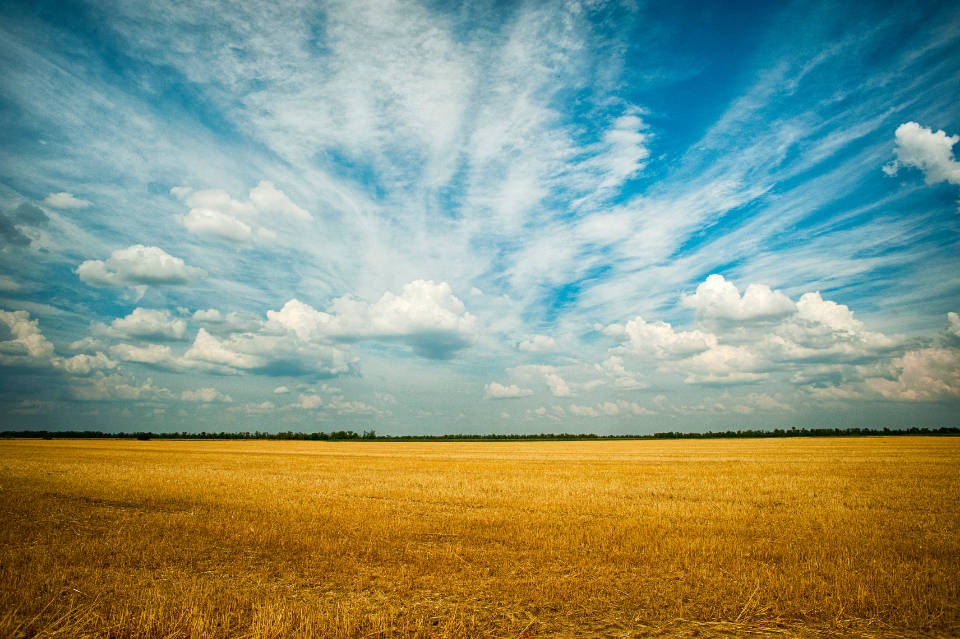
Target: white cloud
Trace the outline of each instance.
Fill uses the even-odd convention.
[[[96,260],[88,260],[79,265],[76,272],[82,281],[93,286],[127,286],[172,285],[187,284],[206,275],[202,269],[187,266],[182,259],[170,255],[158,247],[146,246],[138,244],[114,251],[106,261]]]
[[[795,312],[796,306],[788,297],[779,291],[772,290],[766,285],[750,283],[742,297],[736,286],[719,274],[711,274],[703,283],[699,284],[694,295],[683,295],[682,300],[683,306],[694,309],[698,319],[713,319],[747,321],[752,320],[768,320],[782,318]]]
[[[211,209],[194,208],[190,210],[188,214],[181,219],[186,229],[197,236],[214,237],[237,243],[243,243],[251,239],[252,231],[249,225],[233,217]]]
[[[310,213],[293,203],[285,193],[276,188],[272,182],[262,180],[255,188],[251,190],[249,196],[251,202],[258,212],[292,217],[307,220],[311,219]]]
[[[627,370],[622,357],[615,355],[611,355],[599,364],[595,365],[595,369],[599,372],[613,380],[613,384],[617,388],[626,390],[646,388],[647,384],[638,380],[635,374]]]
[[[95,373],[92,377],[80,379],[74,378],[71,388],[73,396],[77,399],[85,401],[136,400],[151,399],[168,399],[171,393],[165,388],[160,388],[154,385],[152,380],[148,379],[142,384],[138,384],[134,381],[121,374],[111,374]]]
[[[611,401],[604,401],[592,406],[588,406],[572,404],[568,407],[569,412],[574,415],[582,417],[605,417],[628,416],[642,416],[655,414],[655,412],[637,403],[621,399]]]
[[[562,377],[555,373],[546,373],[544,376],[544,380],[548,386],[552,394],[556,397],[570,397],[572,393],[570,386]]]
[[[52,193],[46,196],[42,202],[44,204],[51,207],[61,209],[68,209],[85,208],[90,206],[92,203],[86,200],[77,198],[70,193],[66,192],[60,192],[58,193]]]
[[[866,380],[867,386],[888,399],[911,401],[929,401],[947,398],[960,397],[960,351],[952,349],[932,348],[906,352],[902,357],[892,359],[893,379],[871,378]]]
[[[213,388],[208,387],[195,390],[187,390],[182,392],[180,398],[184,401],[209,403],[218,402],[229,403],[233,401],[229,395],[220,392]]]
[[[954,312],[948,312],[948,332],[954,336],[960,337],[960,315]]]
[[[276,188],[272,182],[262,181],[249,192],[249,202],[235,201],[226,191],[215,189],[195,191],[186,187],[174,187],[170,192],[190,207],[189,212],[180,218],[187,230],[196,235],[217,238],[240,244],[250,241],[255,235],[265,239],[276,239],[275,231],[256,223],[257,216],[269,216],[271,222],[287,218],[307,220],[312,218],[307,211],[293,203],[285,193]]]
[[[762,367],[762,359],[748,348],[744,346],[734,346],[720,344],[690,358],[674,364],[674,369],[686,373],[685,384],[734,384],[761,381],[768,376],[764,373],[754,372]]]
[[[553,350],[556,346],[556,342],[552,337],[541,335],[535,335],[530,338],[522,341],[517,346],[518,350],[528,352],[545,352]]]
[[[109,358],[101,352],[98,352],[94,355],[80,354],[67,358],[57,360],[55,364],[70,375],[79,376],[83,376],[88,375],[95,371],[102,370],[111,370],[117,367],[117,363]]]
[[[322,396],[314,394],[300,394],[299,399],[298,406],[304,409],[311,410],[319,408],[325,404],[325,400]]]
[[[275,394],[285,394],[290,392],[290,389],[286,386],[281,385],[275,388],[274,391]]]
[[[0,310],[0,322],[6,325],[10,333],[11,339],[0,342],[0,366],[23,366],[34,367],[49,366],[54,356],[54,345],[44,337],[39,327],[39,321],[35,319],[30,320],[30,314],[26,311],[15,311],[11,312]]]
[[[485,386],[485,397],[488,399],[509,399],[526,397],[532,395],[533,391],[529,389],[522,388],[515,384],[507,385],[502,385],[496,382],[491,382]]]
[[[194,321],[209,323],[222,323],[224,320],[223,314],[217,309],[208,309],[204,310],[199,310],[195,311],[192,317]]]
[[[204,328],[200,328],[192,345],[183,356],[187,360],[195,360],[242,370],[260,368],[266,365],[267,359],[242,352],[236,348],[236,344],[226,344],[207,332]]]
[[[327,376],[349,374],[354,370],[354,361],[344,349],[332,345],[301,340],[291,335],[275,335],[260,333],[239,333],[222,340],[212,335],[202,327],[191,346],[179,361],[182,366],[202,368],[206,365],[226,367],[227,372],[247,371],[270,375],[314,375]]]
[[[624,343],[618,351],[653,355],[659,359],[679,359],[709,350],[718,344],[717,336],[699,330],[687,331],[675,331],[670,324],[662,321],[648,323],[641,316],[637,316],[625,325],[613,324],[601,329],[603,333]]]
[[[177,367],[177,362],[169,346],[154,344],[149,344],[145,346],[136,346],[128,344],[117,344],[111,347],[110,351],[113,356],[122,361],[154,365],[160,365],[175,368]]]
[[[173,318],[168,310],[147,309],[137,307],[127,316],[113,320],[109,327],[102,324],[94,324],[94,332],[106,336],[124,339],[134,338],[141,339],[168,340],[184,340],[189,339],[186,320]]]
[[[895,152],[897,159],[883,168],[888,175],[895,175],[902,166],[914,167],[924,172],[926,184],[945,182],[960,184],[960,162],[955,161],[952,148],[960,139],[960,135],[948,136],[943,130],[933,131],[912,121],[900,125],[895,132],[896,147]]]
[[[343,296],[334,300],[328,312],[318,311],[296,299],[289,300],[280,311],[267,311],[268,324],[293,332],[300,340],[323,339],[358,340],[365,339],[398,340],[408,344],[420,355],[428,358],[443,359],[451,357],[459,350],[471,344],[476,339],[476,322],[458,298],[453,295],[449,283],[417,280],[405,285],[399,295],[387,291],[375,304]]]

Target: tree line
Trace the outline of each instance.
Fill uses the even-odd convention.
[[[361,433],[350,430],[319,432],[284,431],[280,432],[249,431],[237,432],[166,432],[158,433],[141,431],[116,433],[88,430],[0,430],[0,438],[85,439],[135,439],[139,440],[162,439],[268,440],[327,441],[486,441],[490,440],[527,441],[626,440],[689,439],[865,436],[932,435],[959,435],[959,427],[921,428],[792,428],[787,429],[749,429],[696,432],[667,431],[650,434],[630,434],[602,435],[591,433],[487,434],[398,435],[378,435],[375,430],[365,430]]]

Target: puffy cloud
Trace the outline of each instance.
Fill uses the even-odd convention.
[[[587,406],[572,404],[568,407],[569,412],[574,415],[582,417],[593,417],[638,416],[655,414],[654,412],[639,404],[621,399],[618,400],[601,402],[593,406]]]
[[[211,365],[227,368],[226,372],[247,371],[270,375],[297,375],[310,374],[326,376],[352,373],[355,364],[347,352],[335,346],[304,341],[290,336],[249,333],[235,334],[222,341],[201,327],[192,345],[179,361],[183,366],[196,366]]]
[[[166,399],[170,397],[169,389],[156,387],[150,378],[142,384],[138,384],[134,381],[121,374],[110,374],[96,373],[92,377],[81,379],[75,379],[71,389],[73,395],[77,400],[90,401],[132,400],[157,399]]]
[[[230,312],[225,314],[216,309],[202,309],[194,312],[192,316],[193,321],[199,323],[206,325],[209,329],[222,332],[245,331],[254,331],[262,326],[263,321],[249,314],[243,314],[236,312]]]
[[[169,311],[165,310],[146,309],[137,307],[125,317],[115,319],[109,326],[99,324],[94,326],[94,332],[111,337],[149,339],[160,340],[182,340],[189,339],[186,321],[182,319],[172,317]]]
[[[160,248],[138,244],[114,251],[106,261],[96,260],[88,260],[79,265],[76,272],[82,281],[93,286],[135,286],[158,285],[179,285],[188,283],[205,276],[205,272],[201,269],[186,265],[182,259],[170,255]]]
[[[56,361],[56,365],[70,375],[79,376],[85,376],[99,370],[111,370],[117,367],[117,363],[109,358],[101,352],[98,352],[94,355],[80,354],[67,358],[61,359]]]
[[[892,379],[872,378],[866,380],[867,386],[888,399],[912,401],[927,401],[960,396],[960,351],[952,349],[930,348],[905,353],[902,357],[893,359],[892,364],[894,374]]]
[[[64,209],[70,209],[85,208],[91,206],[91,202],[76,197],[70,193],[64,192],[47,194],[42,203],[53,208]]]
[[[220,365],[235,369],[254,369],[266,366],[267,359],[242,352],[239,348],[240,344],[236,343],[226,344],[209,333],[201,327],[198,332],[192,345],[184,355],[185,359]]]
[[[522,388],[515,384],[507,385],[502,385],[496,382],[491,382],[485,386],[485,397],[488,399],[510,399],[526,397],[532,395],[533,391],[529,389]]]
[[[0,323],[5,324],[10,334],[10,339],[0,342],[0,366],[24,366],[33,367],[48,366],[52,363],[54,355],[54,345],[44,337],[39,327],[39,321],[35,319],[31,320],[29,312],[20,310],[11,312],[0,310]]]
[[[286,386],[282,385],[275,388],[274,391],[275,394],[285,394],[290,392],[290,389]]]
[[[155,344],[149,344],[145,346],[136,346],[128,344],[118,344],[111,347],[110,351],[113,356],[122,361],[162,366],[172,368],[177,368],[177,360],[173,355],[171,350],[168,346]]]
[[[458,298],[453,295],[449,283],[417,280],[405,285],[399,295],[387,291],[375,304],[344,297],[334,300],[328,312],[318,311],[296,299],[289,300],[280,311],[267,311],[268,326],[280,327],[297,335],[301,340],[322,339],[354,340],[371,339],[402,341],[412,347],[417,354],[427,358],[446,359],[474,342],[477,323]]]
[[[255,188],[251,190],[249,196],[251,202],[258,212],[288,216],[305,220],[311,219],[311,215],[305,210],[293,203],[285,193],[276,188],[272,182],[262,180]]]
[[[876,356],[894,347],[897,343],[888,336],[867,330],[862,321],[855,319],[853,311],[846,306],[823,298],[817,291],[803,294],[797,304],[797,313],[776,327],[773,334],[766,338],[764,346],[773,359],[792,361],[853,361]]]
[[[676,370],[687,373],[684,383],[693,384],[732,384],[756,382],[765,379],[767,374],[756,372],[763,365],[762,359],[747,347],[720,344],[714,346],[708,350],[673,365]]]
[[[267,181],[262,181],[249,192],[249,201],[243,202],[235,200],[225,191],[217,189],[195,191],[186,187],[174,187],[170,192],[190,207],[188,214],[179,218],[190,233],[207,237],[213,237],[236,243],[245,243],[255,236],[270,239],[276,236],[274,232],[262,226],[254,226],[257,216],[267,214],[273,219],[286,217],[301,220],[311,220],[310,214],[292,202],[286,194]]]
[[[948,312],[948,327],[947,329],[950,334],[956,337],[960,337],[960,315],[954,312]]]
[[[698,286],[694,294],[682,296],[682,305],[694,309],[698,319],[712,319],[746,321],[753,320],[768,320],[781,318],[793,313],[797,308],[788,297],[779,291],[774,291],[765,285],[750,283],[742,296],[736,286],[719,274],[712,274]]]
[[[541,335],[535,335],[529,339],[521,341],[517,346],[518,350],[529,352],[544,352],[553,350],[557,344],[552,337]]]
[[[952,148],[960,139],[960,135],[948,136],[943,130],[933,131],[912,121],[900,125],[895,132],[895,153],[897,159],[884,167],[884,171],[889,175],[895,175],[901,166],[914,167],[924,172],[926,184],[945,182],[953,184],[960,184],[960,162],[955,161]]]
[[[314,394],[300,394],[299,399],[298,406],[304,409],[311,410],[324,406],[325,400],[322,396]]]
[[[556,397],[570,397],[572,393],[570,386],[562,377],[555,373],[546,373],[544,376],[544,380],[548,386],[552,394]]]
[[[229,215],[210,209],[195,208],[190,210],[188,214],[181,219],[186,229],[197,236],[215,237],[238,243],[243,243],[249,240],[252,234],[252,229],[249,225]]]
[[[614,386],[621,389],[637,389],[644,388],[648,385],[638,380],[632,372],[628,371],[625,367],[623,357],[612,355],[599,364],[595,365],[596,370],[606,376],[613,379]]]
[[[716,346],[718,342],[716,335],[698,330],[676,332],[670,324],[662,321],[648,323],[640,315],[624,325],[613,324],[603,328],[602,332],[622,342],[621,351],[652,355],[660,359],[679,359],[703,352]]]
[[[216,402],[228,403],[233,401],[229,395],[220,392],[213,388],[208,387],[195,390],[188,390],[181,393],[180,399],[184,401],[209,403]]]

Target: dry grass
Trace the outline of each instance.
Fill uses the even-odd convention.
[[[1,441],[0,450],[0,635],[12,637],[225,637],[850,636],[873,637],[957,636],[960,628],[960,438],[891,438],[634,442],[334,443],[315,442]]]

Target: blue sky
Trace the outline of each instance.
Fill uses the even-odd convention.
[[[403,2],[0,2],[0,411],[3,427],[178,431],[376,429],[379,433],[560,432],[636,433],[745,427],[956,425],[960,407],[960,166],[959,161],[960,13],[953,3],[476,2],[467,4]]]

